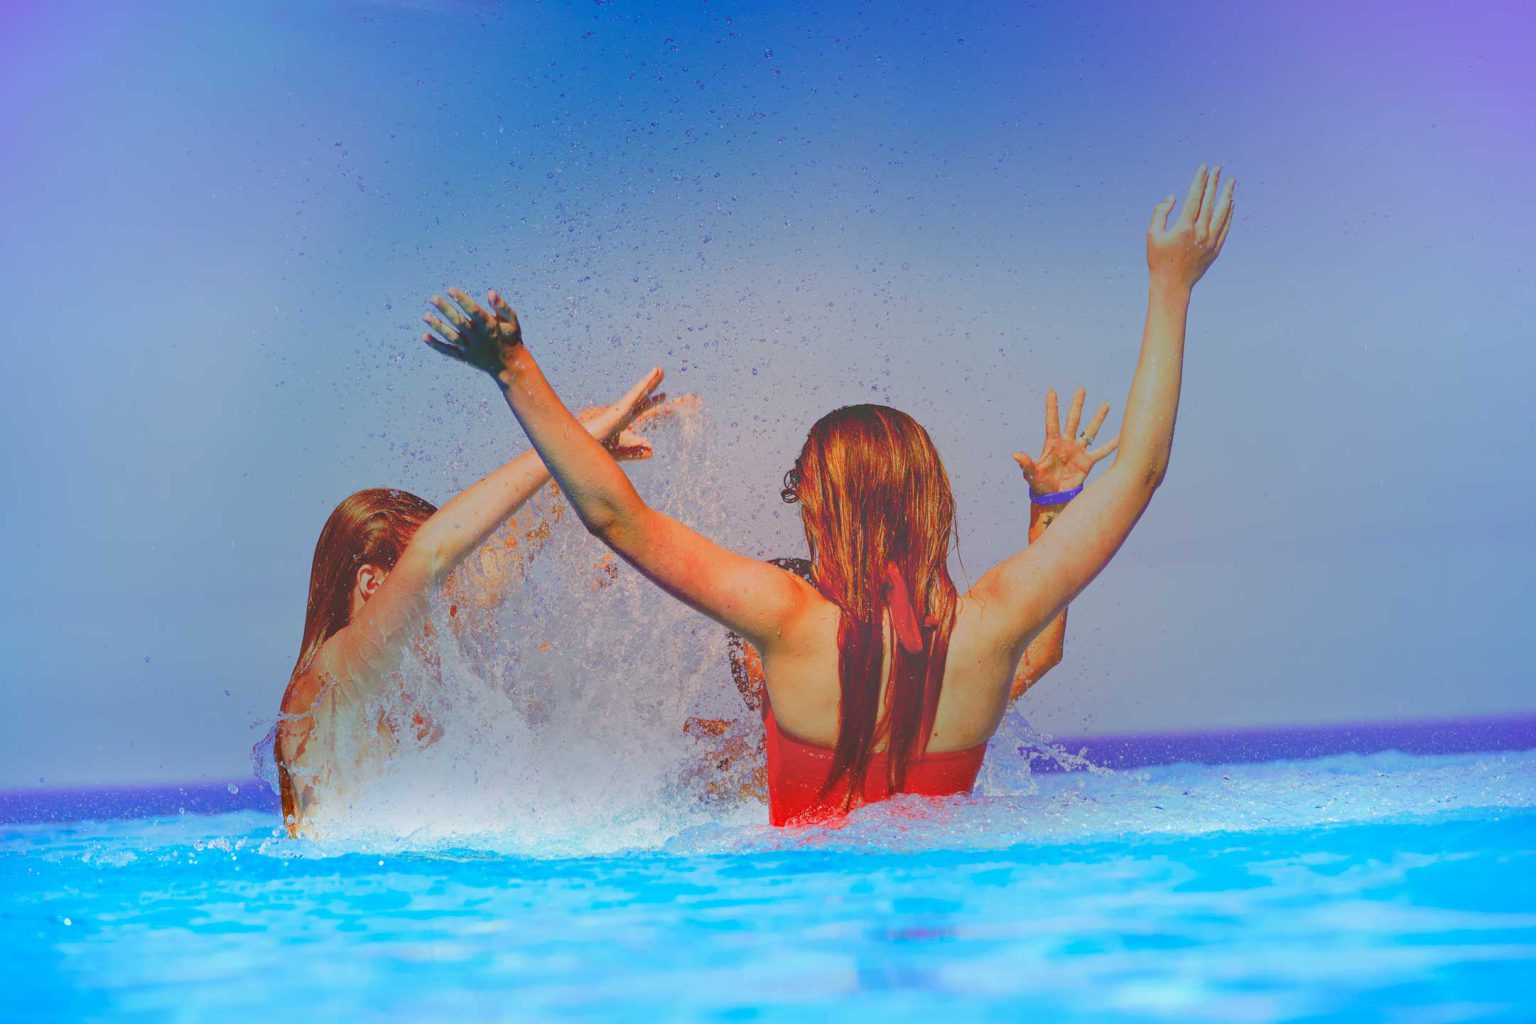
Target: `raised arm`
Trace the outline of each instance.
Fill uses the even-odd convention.
[[[423,624],[433,589],[551,478],[537,451],[529,450],[472,485],[445,504],[416,531],[393,568],[385,572],[374,567],[362,582],[368,598],[349,623],[325,644],[321,652],[323,673],[345,686],[371,688],[396,663],[406,638]],[[616,404],[590,410],[580,431],[603,451],[599,438],[606,438],[625,457],[642,458],[649,456],[649,443],[624,428],[647,410],[656,379],[649,374]]]
[[[488,313],[461,290],[449,291],[459,309],[438,302],[448,321],[428,318],[438,336],[423,336],[434,349],[493,375],[511,408],[588,530],[667,592],[760,645],[773,642],[799,612],[809,605],[815,593],[808,585],[771,566],[723,548],[679,522],[647,506],[607,450],[576,423],[523,343],[516,314],[497,293],[490,293]],[[648,379],[651,388],[661,381],[659,368]]]
[[[466,595],[468,608],[483,613],[498,606],[514,583],[523,576],[532,561],[554,536],[554,527],[563,520],[568,508],[556,484],[550,483],[528,500],[519,511],[528,517],[510,518],[478,548],[478,557],[466,564],[470,593]],[[685,411],[698,408],[697,396],[686,395],[669,399],[656,395],[644,401],[630,425],[604,444],[617,460],[624,461],[647,459],[653,455],[652,446],[643,432]],[[608,406],[585,409],[577,418],[584,424],[595,423],[607,414]],[[453,619],[456,626],[465,621],[462,615]],[[612,556],[604,554],[603,558],[611,563]]]
[[[1034,544],[1081,490],[1093,467],[1117,448],[1118,437],[1097,448],[1092,447],[1110,409],[1109,402],[1102,403],[1082,433],[1078,432],[1086,396],[1085,389],[1079,388],[1074,392],[1064,431],[1060,423],[1056,391],[1048,390],[1046,398],[1045,439],[1040,456],[1033,458],[1023,451],[1013,454],[1028,484],[1031,498],[1028,542]],[[1064,609],[1030,642],[1018,664],[1009,698],[1016,699],[1062,661],[1068,610]]]
[[[1166,474],[1179,398],[1188,307],[1193,287],[1218,256],[1231,226],[1234,182],[1218,193],[1220,169],[1208,174],[1204,165],[1195,173],[1182,212],[1171,226],[1167,222],[1175,201],[1171,195],[1155,208],[1147,237],[1147,256],[1150,273],[1149,301],[1141,352],[1123,416],[1117,457],[1107,471],[1074,500],[1038,541],[980,577],[970,596],[989,611],[985,618],[999,643],[1017,653],[1103,569],[1137,522]]]

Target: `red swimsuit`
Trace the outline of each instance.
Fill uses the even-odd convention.
[[[803,742],[780,729],[765,694],[763,703],[766,743],[770,820],[774,826],[817,823],[841,817],[851,783],[847,776],[823,796],[833,760],[833,750]],[[930,753],[912,759],[907,768],[903,792],[930,796],[944,796],[971,792],[986,750],[984,744],[964,750]],[[888,753],[880,751],[872,756],[862,785],[852,799],[852,808],[890,798]]]

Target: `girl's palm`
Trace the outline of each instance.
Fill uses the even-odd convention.
[[[1109,411],[1109,403],[1102,404],[1082,434],[1077,433],[1086,394],[1085,389],[1078,388],[1069,409],[1065,433],[1060,427],[1057,394],[1052,390],[1048,391],[1046,403],[1046,438],[1039,458],[1032,458],[1024,452],[1016,452],[1014,456],[1032,490],[1039,494],[1053,493],[1071,490],[1083,484],[1094,465],[1115,450],[1118,444],[1118,436],[1096,448],[1090,448]]]

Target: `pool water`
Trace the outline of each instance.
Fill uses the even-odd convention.
[[[1181,765],[1039,776],[1028,793],[934,801],[906,798],[859,812],[844,829],[783,832],[739,821],[689,828],[656,847],[592,855],[531,856],[505,834],[413,843],[384,835],[320,844],[278,837],[275,816],[252,812],[125,821],[0,826],[0,1016],[7,1020],[683,1020],[907,1019],[1101,1021],[1536,1020],[1536,751],[1433,756],[1390,753],[1232,766]]]

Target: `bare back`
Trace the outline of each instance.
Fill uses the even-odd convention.
[[[779,637],[768,640],[760,650],[769,698],[779,725],[794,737],[818,746],[834,747],[838,739],[840,690],[838,631],[840,608],[807,586],[811,594],[801,615]],[[987,606],[970,594],[960,598],[950,643],[934,727],[928,739],[927,750],[936,753],[974,748],[988,741],[1002,719],[1022,645],[1016,650],[1000,642],[995,613],[989,616]],[[889,622],[884,629],[881,707],[888,684],[893,638]],[[885,749],[883,738],[875,749]]]

